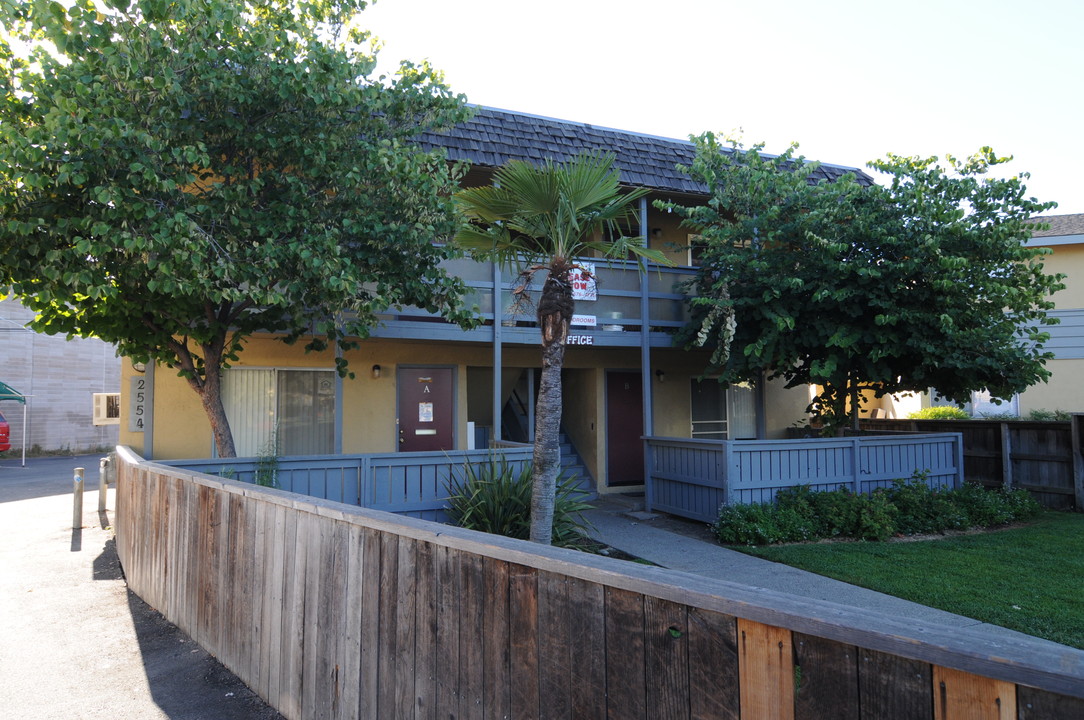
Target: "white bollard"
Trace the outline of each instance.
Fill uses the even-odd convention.
[[[98,509],[99,513],[106,511],[107,503],[108,481],[107,473],[109,466],[109,458],[101,458],[99,466],[99,486]]]
[[[73,524],[72,528],[75,530],[81,529],[82,525],[83,483],[85,469],[77,466],[73,480]]]

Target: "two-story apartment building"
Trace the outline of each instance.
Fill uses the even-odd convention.
[[[687,233],[676,218],[653,207],[653,199],[666,199],[691,204],[706,200],[706,190],[675,167],[693,161],[692,143],[481,107],[472,119],[444,134],[424,135],[422,143],[446,148],[450,159],[472,163],[464,185],[487,185],[495,169],[511,159],[564,161],[580,152],[601,149],[615,153],[623,184],[652,191],[639,205],[637,233],[676,262],[675,268],[655,267],[641,275],[633,262],[594,260],[595,285],[581,288],[565,358],[563,426],[599,491],[642,484],[642,436],[729,438],[778,437],[803,416],[809,394],[771,382],[759,387],[728,387],[699,378],[707,365],[707,355],[674,347],[671,334],[687,320],[679,283],[693,274]],[[345,355],[356,378],[338,378],[332,353],[310,354],[268,336],[253,338],[224,380],[225,400],[239,455],[259,455],[276,437],[278,454],[358,453],[467,448],[494,438],[527,442],[532,436],[535,389],[540,365],[539,331],[531,312],[514,313],[509,292],[515,277],[493,264],[457,259],[448,269],[468,281],[484,324],[469,332],[415,309],[388,313],[359,348]],[[141,373],[128,366],[123,383],[121,441],[156,459],[212,456],[211,430],[195,394],[167,368],[147,368]],[[828,180],[852,171],[868,182],[869,178],[854,168],[825,165],[817,172]]]
[[[1038,222],[1049,225],[1048,229],[1034,231],[1028,245],[1048,248],[1053,252],[1044,258],[1044,266],[1047,272],[1065,274],[1065,288],[1052,296],[1056,308],[1049,314],[1059,319],[1061,323],[1049,327],[1050,339],[1045,346],[1055,357],[1046,365],[1053,375],[1047,383],[1033,386],[1018,396],[1019,411],[1022,415],[1034,410],[1063,410],[1071,412],[1084,412],[1084,333],[1084,213],[1037,218]]]

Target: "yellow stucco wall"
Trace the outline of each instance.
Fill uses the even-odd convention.
[[[1039,383],[1029,388],[1019,396],[1019,411],[1022,416],[1034,410],[1063,410],[1069,412],[1084,412],[1084,359],[1050,360],[1045,367],[1053,374],[1048,383]]]
[[[602,423],[598,422],[602,399],[602,371],[595,368],[565,370],[563,377],[563,423],[570,440],[583,461],[588,471],[597,482],[601,482],[603,469],[599,453],[599,449],[604,441]]]
[[[1053,252],[1043,258],[1044,269],[1048,274],[1059,273],[1066,275],[1064,281],[1066,288],[1056,293],[1052,297],[1057,309],[1084,308],[1084,245],[1078,244],[1053,246],[1050,248]]]
[[[1049,381],[1032,386],[1019,396],[1019,412],[1023,416],[1034,410],[1063,410],[1071,412],[1084,412],[1084,383],[1081,379],[1084,375],[1084,359],[1058,359],[1047,362],[1046,368],[1053,374]],[[1044,258],[1044,268],[1046,272],[1064,274],[1066,288],[1052,296],[1057,310],[1084,309],[1084,244],[1051,245],[1052,253]]]
[[[375,339],[366,341],[346,356],[356,377],[343,379],[343,424],[342,447],[344,453],[393,452],[397,447],[396,417],[397,369],[405,365],[453,367],[456,374],[457,391],[456,446],[467,448],[467,421],[472,419],[468,412],[469,379],[492,365],[492,350],[488,345]],[[605,374],[607,370],[638,370],[639,348],[568,347],[565,356],[564,426],[602,491],[606,488]],[[155,459],[209,457],[214,446],[208,421],[195,392],[171,370],[160,367],[155,370],[153,429],[154,448],[147,448],[141,433],[128,433],[126,420],[122,417],[121,442]],[[689,437],[690,431],[690,383],[706,365],[702,354],[675,349],[657,349],[652,352],[653,370],[663,370],[664,378],[653,377],[655,436]],[[249,342],[235,366],[241,368],[287,367],[291,368],[334,369],[332,353],[305,353],[300,345],[288,346],[270,337],[256,337]],[[782,390],[781,383],[774,383],[767,390],[768,428],[771,437],[781,437],[803,410],[807,401],[802,392]],[[506,373],[515,374],[518,368],[539,367],[541,358],[538,346],[505,346],[502,360]],[[380,378],[372,377],[372,366],[380,365]],[[124,367],[125,379],[133,373],[130,366]],[[127,399],[122,397],[122,408],[128,408]],[[127,392],[127,379],[122,387]]]

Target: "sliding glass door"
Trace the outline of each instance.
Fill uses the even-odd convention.
[[[223,373],[223,401],[233,434],[237,456],[330,454],[334,452],[335,410],[335,373],[329,370],[231,369]]]

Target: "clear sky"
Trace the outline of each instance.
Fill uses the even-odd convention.
[[[885,154],[968,156],[984,145],[1016,158],[1003,173],[1030,172],[1029,195],[1060,204],[1047,214],[1084,213],[1084,144],[1078,136],[1084,127],[1084,3],[1079,0],[912,0],[889,3],[876,0],[546,0],[381,0],[364,12],[360,22],[382,40],[381,67],[390,68],[401,59],[428,60],[444,72],[449,85],[472,103],[679,139],[708,130],[727,132],[740,129],[747,144],[764,140],[768,152],[780,152],[793,140],[807,158],[858,168]]]

